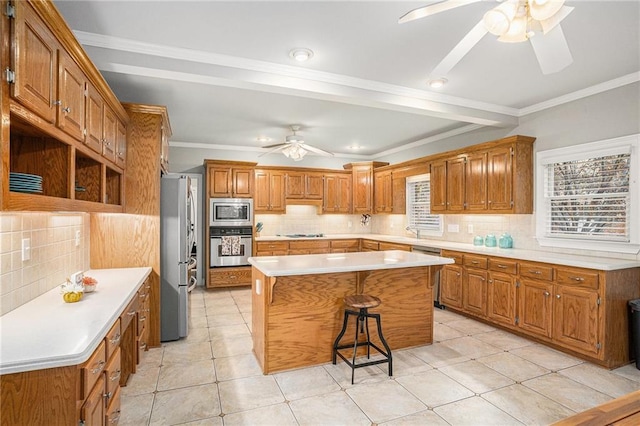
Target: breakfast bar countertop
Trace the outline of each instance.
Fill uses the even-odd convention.
[[[454,263],[452,259],[418,253],[396,250],[387,251],[319,254],[277,256],[262,256],[249,258],[249,263],[261,271],[265,275],[270,277],[332,273],[359,271],[364,271],[441,265]]]
[[[553,264],[609,271],[640,267],[640,262],[636,260],[619,258],[559,253],[551,250],[547,251],[516,248],[506,249],[495,247],[476,246],[470,243],[452,242],[440,240],[379,234],[322,234],[322,237],[306,237],[307,239],[320,240],[351,239],[357,238],[409,245],[415,247],[429,247],[485,255],[509,258],[528,261],[549,263]],[[266,236],[256,237],[256,241],[288,241],[304,239],[304,237]]]

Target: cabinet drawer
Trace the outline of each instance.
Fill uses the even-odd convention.
[[[140,335],[144,329],[145,329],[148,318],[148,313],[144,308],[147,304],[143,302],[143,303],[139,305],[139,307],[137,319],[137,335]]]
[[[121,330],[125,331],[133,319],[135,319],[139,306],[139,302],[138,297],[134,297],[128,305],[120,316]]]
[[[520,276],[523,277],[541,280],[548,281],[553,281],[553,267],[539,264],[538,263],[520,262]]]
[[[140,363],[140,362],[142,358],[142,353],[148,350],[147,338],[148,334],[148,329],[145,328],[136,340],[136,364]]]
[[[285,241],[267,241],[263,242],[256,242],[256,251],[260,251],[288,250],[289,246],[289,242]]]
[[[289,241],[289,250],[310,249],[326,249],[328,252],[330,245],[330,241],[326,240],[319,241],[317,240],[301,240],[297,241]]]
[[[463,265],[469,267],[481,269],[487,269],[488,263],[487,257],[464,254],[463,257]]]
[[[577,268],[569,268],[564,267],[556,269],[556,280],[558,284],[584,287],[596,289],[598,288],[598,273],[594,271]]]
[[[499,258],[489,258],[488,267],[491,271],[503,272],[511,274],[517,274],[517,268],[518,264],[516,261]]]
[[[210,283],[214,286],[230,286],[242,284],[251,284],[251,268],[235,269],[237,268],[217,268],[210,271]]]
[[[380,251],[389,250],[394,250],[411,251],[411,246],[403,244],[392,243],[384,242],[379,242],[379,249]]]
[[[460,265],[462,265],[463,261],[463,255],[460,253],[456,252],[452,252],[444,250],[441,252],[441,256],[444,257],[449,258],[454,260],[455,264]]]
[[[361,250],[366,251],[364,250],[369,250],[378,251],[379,249],[379,243],[376,241],[366,240],[362,240],[361,243]]]
[[[332,240],[330,243],[331,249],[335,249],[339,248],[346,249],[352,249],[357,250],[359,247],[359,241],[355,239],[350,239],[352,240]]]
[[[106,366],[106,355],[105,342],[103,340],[91,356],[83,365],[81,371],[82,371],[83,395],[83,399],[86,399],[89,393],[102,374]]]
[[[120,379],[121,373],[121,349],[117,347],[117,349],[113,356],[109,360],[105,369],[106,373],[106,390],[107,394],[113,395],[119,386]]]
[[[118,318],[108,333],[105,338],[106,348],[106,356],[108,360],[119,346],[121,337],[120,319]]]

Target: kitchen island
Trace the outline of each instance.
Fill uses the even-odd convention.
[[[343,297],[352,294],[367,294],[379,297],[383,303],[371,312],[381,313],[383,334],[392,350],[433,343],[433,275],[445,264],[454,263],[451,259],[397,250],[391,251],[255,257],[248,259],[252,266],[252,330],[254,351],[264,374],[329,362],[332,357],[332,345],[342,326],[344,312]],[[371,327],[372,340],[378,339],[375,327]]]

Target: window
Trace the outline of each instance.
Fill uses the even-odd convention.
[[[537,158],[536,232],[539,243],[543,246],[549,246],[629,253],[637,253],[640,249],[640,225],[638,217],[640,213],[640,191],[638,183],[640,172],[638,153],[640,146],[640,135],[625,137],[564,148],[539,152]]]
[[[408,223],[408,227],[414,230],[420,230],[422,235],[442,236],[442,215],[431,214],[430,205],[430,174],[423,174],[406,178],[406,211]]]

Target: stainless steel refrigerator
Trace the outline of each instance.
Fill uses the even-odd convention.
[[[161,341],[177,340],[188,335],[188,318],[189,312],[188,299],[190,271],[193,264],[191,257],[194,240],[192,219],[193,215],[193,202],[190,187],[190,177],[177,174],[164,174],[161,180],[161,195],[160,199],[161,211],[161,227],[160,231],[161,255],[160,273],[161,277]]]

